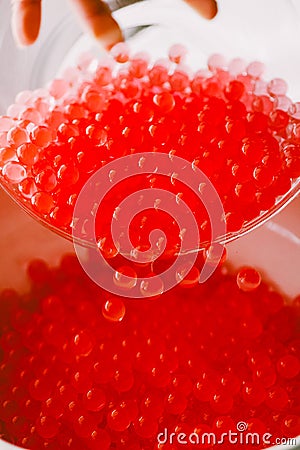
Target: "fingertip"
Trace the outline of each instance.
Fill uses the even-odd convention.
[[[114,45],[120,42],[124,41],[124,38],[120,28],[116,21],[110,16],[105,17],[99,17],[95,19],[94,24],[92,31],[96,39],[106,50],[110,50]]]
[[[218,6],[216,0],[185,0],[185,2],[199,13],[201,14],[201,16],[208,20],[211,20],[217,15],[218,11]]]
[[[207,17],[210,21],[212,19],[217,15],[218,11],[218,5],[216,1],[212,1],[211,8],[209,12],[209,16]]]
[[[17,46],[17,47],[22,48],[26,47],[33,44],[37,39],[40,31],[41,13],[40,2],[30,4],[18,2],[14,2],[13,5],[12,19],[11,21],[12,33]]]
[[[80,20],[83,26],[101,45],[103,47],[108,50],[117,43],[123,41],[122,33],[118,24],[112,16],[110,8],[104,1],[98,0],[70,0],[71,7],[77,12],[79,20]]]

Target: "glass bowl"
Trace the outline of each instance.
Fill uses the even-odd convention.
[[[265,79],[269,80],[275,77],[283,77],[288,83],[290,96],[295,102],[300,96],[300,85],[297,74],[300,69],[300,59],[297,44],[300,33],[297,25],[300,20],[295,12],[298,8],[296,2],[280,0],[273,1],[267,0],[263,5],[257,0],[243,4],[235,0],[230,0],[223,5],[221,1],[219,14],[213,21],[209,22],[199,17],[181,1],[158,3],[158,0],[145,0],[115,11],[115,16],[121,26],[133,52],[138,52],[150,48],[154,60],[166,56],[169,48],[174,43],[179,42],[187,46],[189,52],[186,64],[193,69],[206,68],[208,56],[214,53],[222,53],[228,60],[242,56],[247,63],[256,60],[264,61],[266,68]],[[56,7],[56,1],[45,2],[43,16],[46,18],[43,23],[39,40],[31,48],[17,49],[13,41],[9,26],[9,8],[0,2],[0,7],[3,12],[0,22],[2,26],[0,34],[1,39],[0,54],[3,66],[9,68],[0,70],[0,113],[4,113],[19,91],[27,89],[32,90],[42,87],[50,80],[70,66],[75,66],[81,53],[90,53],[100,58],[105,54],[92,38],[83,33],[64,3]],[[276,200],[276,204],[256,217],[246,222],[240,230],[219,235],[217,241],[225,244],[245,234],[263,224],[295,198],[299,192],[300,179],[294,179],[288,192]],[[30,204],[22,201],[16,192],[2,178],[0,181],[4,189],[13,196],[14,200],[41,223],[64,237],[84,246],[96,246],[93,242],[76,232],[73,237],[70,232],[55,226],[35,213]],[[295,108],[295,120],[300,119],[296,103]],[[208,242],[201,242],[200,250],[206,246]]]

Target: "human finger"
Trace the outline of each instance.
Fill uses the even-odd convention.
[[[109,8],[105,2],[98,0],[69,0],[73,8],[75,9],[85,28],[92,32],[96,39],[100,40],[105,47],[109,48],[118,42],[123,41],[122,33],[117,23],[113,17]]]
[[[26,46],[32,44],[37,38],[39,33],[41,20],[41,0],[11,0],[12,6],[12,29],[15,40],[19,46]]]
[[[185,2],[199,13],[206,19],[210,19],[214,18],[217,13],[218,9],[216,0],[184,0]]]

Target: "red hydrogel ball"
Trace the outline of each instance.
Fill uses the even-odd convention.
[[[104,408],[106,403],[106,398],[105,393],[102,389],[96,388],[94,388],[90,390],[84,395],[83,400],[85,406],[87,410],[96,412],[99,411]]]
[[[89,332],[85,331],[80,331],[74,338],[74,353],[77,355],[82,356],[86,356],[90,354],[92,350],[94,345],[92,337]]]
[[[49,439],[54,438],[57,434],[59,429],[59,425],[57,421],[53,418],[45,416],[42,416],[37,420],[36,425],[36,430],[40,437],[45,439]]]
[[[258,271],[257,272],[254,268],[248,267],[246,267],[241,269],[238,273],[237,278],[237,284],[240,289],[245,292],[249,292],[254,290],[257,289],[261,282],[261,276]]]
[[[107,419],[107,424],[110,429],[117,432],[122,432],[126,430],[130,425],[131,421],[127,411],[120,407],[118,407],[109,412]]]
[[[277,370],[280,376],[287,379],[291,379],[296,377],[300,372],[300,361],[298,357],[294,355],[291,355],[287,354],[279,359],[277,362]]]
[[[124,303],[121,299],[115,296],[111,296],[105,303],[102,308],[102,313],[104,317],[108,320],[112,322],[119,322],[123,320],[126,311]]]

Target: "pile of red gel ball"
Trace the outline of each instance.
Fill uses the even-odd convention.
[[[91,174],[116,158],[138,152],[161,152],[182,157],[205,173],[216,188],[224,207],[224,213],[220,220],[225,222],[228,233],[237,232],[248,222],[271,209],[279,198],[290,190],[293,180],[300,176],[300,105],[291,101],[286,95],[287,85],[283,79],[274,79],[267,83],[262,79],[263,65],[257,61],[245,66],[238,58],[226,65],[221,56],[214,55],[209,58],[208,69],[194,72],[184,65],[186,50],[182,45],[175,45],[170,49],[168,58],[151,63],[148,54],[140,53],[131,55],[125,44],[119,44],[111,50],[111,55],[99,61],[84,56],[78,66],[64,71],[62,78],[54,79],[46,89],[21,92],[7,111],[7,116],[0,117],[0,155],[1,181],[23,204],[51,226],[69,234],[74,224],[73,217],[74,207],[79,193]],[[154,187],[168,190],[187,202],[198,223],[202,242],[210,241],[211,232],[207,215],[201,201],[193,201],[189,188],[176,181],[176,173],[167,177],[154,175],[137,179],[134,185],[130,180],[116,191],[109,192],[101,209],[107,213],[97,216],[96,233],[100,245],[108,237],[112,214],[126,194],[126,189],[131,191]],[[136,245],[143,246],[148,238],[145,222],[165,224],[172,239],[172,248],[168,247],[169,254],[180,246],[180,230],[161,213],[153,215],[139,214],[134,224]],[[114,248],[105,248],[104,252],[114,252]]]
[[[300,434],[300,391],[299,387],[300,365],[300,296],[287,305],[282,296],[266,283],[255,269],[246,266],[235,275],[228,274],[221,266],[206,283],[200,284],[190,276],[186,278],[172,290],[155,300],[124,299],[110,295],[92,283],[82,270],[75,256],[65,254],[59,267],[51,268],[43,261],[35,260],[27,266],[32,290],[23,296],[12,290],[3,290],[0,296],[1,313],[0,318],[0,434],[3,439],[29,449],[82,450],[176,450],[184,447],[179,441],[192,439],[184,448],[232,449],[233,441],[229,439],[229,431],[238,441],[237,448],[264,448]],[[213,433],[209,442],[206,433]],[[197,438],[202,445],[196,447]]]

